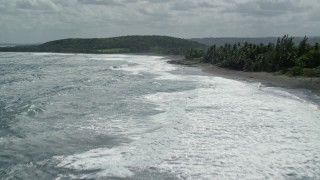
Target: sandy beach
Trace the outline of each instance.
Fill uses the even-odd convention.
[[[313,93],[320,97],[320,78],[298,77],[291,77],[283,75],[275,75],[271,73],[263,72],[251,72],[237,71],[218,67],[214,65],[205,63],[196,63],[193,61],[184,60],[180,57],[170,57],[174,60],[168,62],[169,63],[195,67],[199,68],[204,72],[214,75],[231,79],[247,81],[251,81],[260,82],[266,86],[270,86],[286,88],[291,89],[298,89],[309,90]]]

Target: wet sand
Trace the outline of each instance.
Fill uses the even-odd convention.
[[[320,97],[320,78],[298,77],[290,77],[283,75],[276,75],[271,73],[261,72],[251,72],[237,71],[224,68],[220,68],[216,66],[211,64],[201,63],[196,63],[192,61],[183,60],[183,58],[175,57],[170,57],[173,59],[168,63],[196,67],[200,68],[204,72],[214,75],[231,79],[247,81],[260,82],[266,86],[270,86],[286,88],[291,89],[298,89],[309,90],[313,93]]]

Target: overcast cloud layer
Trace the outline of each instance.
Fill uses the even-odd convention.
[[[139,35],[151,34],[160,35],[167,35],[185,38],[198,37],[236,37],[281,36],[285,34],[289,34],[294,36],[313,35],[319,35],[320,23],[320,0],[206,0],[0,0],[0,42],[28,43],[43,42],[50,40],[75,37],[106,37],[138,34]]]

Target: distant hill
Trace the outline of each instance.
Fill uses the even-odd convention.
[[[165,36],[121,36],[123,37],[104,38],[82,39],[66,39],[58,40],[47,42],[43,44],[31,46],[20,46],[9,48],[0,48],[0,51],[20,51],[27,52],[25,51],[38,52],[59,52],[82,53],[147,53],[152,52],[157,53],[161,53],[182,54],[183,51],[190,48],[206,48],[206,45],[196,42],[189,40],[171,37]]]
[[[279,37],[270,37],[252,38],[245,38],[231,37],[227,37],[217,38],[212,37],[208,38],[193,38],[189,40],[195,41],[209,46],[215,45],[220,46],[221,46],[227,43],[230,44],[240,43],[244,43],[246,42],[254,44],[258,44],[263,43],[261,44],[276,43],[278,38]],[[308,43],[311,44],[315,44],[316,42],[320,43],[320,37],[308,37]],[[300,43],[303,38],[304,37],[294,37],[294,41],[296,44]]]
[[[6,43],[0,43],[0,47],[12,47],[16,46],[16,44]]]

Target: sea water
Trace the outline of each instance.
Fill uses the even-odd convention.
[[[168,59],[159,56],[131,55],[55,54],[51,53],[0,53],[0,179],[320,179],[320,111],[317,102],[304,97],[316,96],[298,90],[294,91],[272,87],[266,87],[257,82],[236,81],[202,73],[199,69],[168,64]]]

